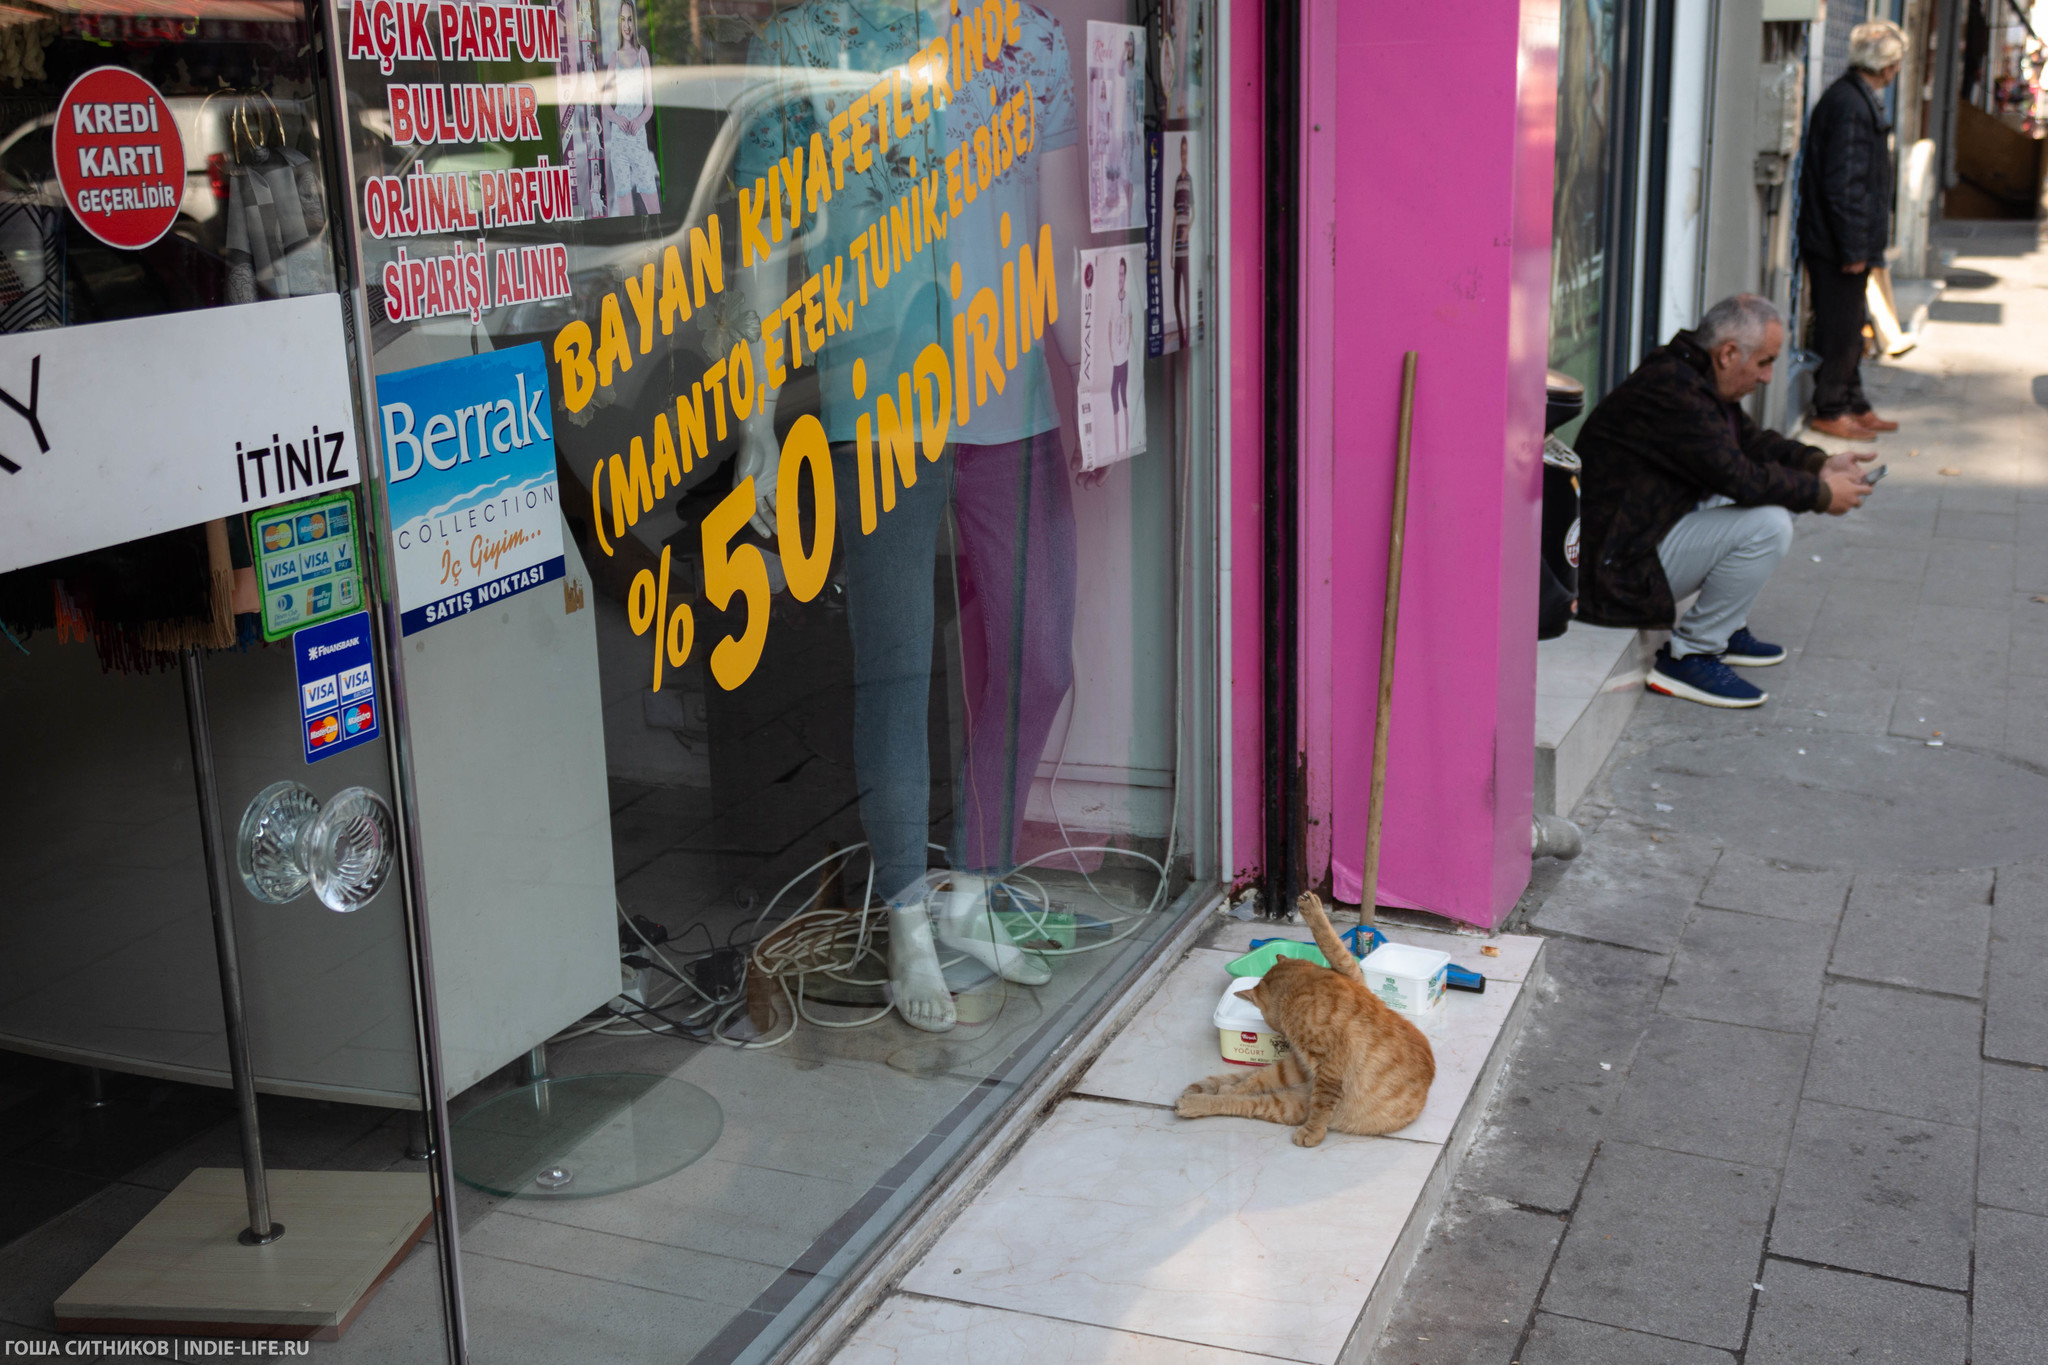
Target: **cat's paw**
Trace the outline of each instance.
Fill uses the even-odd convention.
[[[1185,1118],[1191,1118],[1207,1116],[1213,1112],[1210,1106],[1210,1096],[1191,1087],[1189,1091],[1183,1093],[1176,1102],[1175,1111],[1178,1116]]]
[[[1224,1083],[1233,1078],[1221,1076],[1209,1076],[1188,1085],[1182,1093],[1187,1095],[1198,1094],[1214,1094],[1221,1093]]]
[[[1310,1148],[1320,1145],[1326,1134],[1326,1124],[1303,1124],[1295,1130],[1293,1140],[1296,1145]]]

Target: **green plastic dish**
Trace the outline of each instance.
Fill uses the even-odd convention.
[[[1232,977],[1263,977],[1280,957],[1301,957],[1322,966],[1330,965],[1321,951],[1314,944],[1286,939],[1274,939],[1233,960],[1225,967]]]

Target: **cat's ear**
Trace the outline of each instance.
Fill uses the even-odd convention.
[[[1255,1005],[1259,1003],[1256,993],[1260,987],[1256,986],[1235,992],[1237,997],[1248,1001]]]

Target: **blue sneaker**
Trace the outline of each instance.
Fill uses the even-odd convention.
[[[1697,655],[1674,659],[1667,646],[1660,648],[1646,682],[1649,690],[1715,707],[1737,709],[1761,706],[1768,695],[1741,678],[1719,656]]]
[[[1782,646],[1758,640],[1746,626],[1737,630],[1730,638],[1721,659],[1724,664],[1743,667],[1762,667],[1782,663],[1788,655]]]

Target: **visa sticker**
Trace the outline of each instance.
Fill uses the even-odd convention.
[[[328,676],[302,685],[302,711],[310,715],[335,704],[339,697],[338,676]]]

